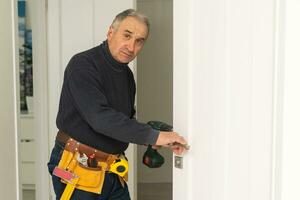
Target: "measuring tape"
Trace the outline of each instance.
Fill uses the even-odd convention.
[[[118,175],[122,177],[123,177],[127,174],[129,166],[128,167],[128,162],[125,156],[122,155],[118,158],[111,164],[110,169],[109,171]]]

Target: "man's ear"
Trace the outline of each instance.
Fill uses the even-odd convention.
[[[113,33],[114,30],[113,30],[112,26],[110,26],[108,31],[107,34],[107,38],[110,39],[112,37]]]

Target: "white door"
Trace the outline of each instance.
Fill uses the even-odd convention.
[[[174,128],[187,137],[191,147],[190,152],[183,156],[183,169],[173,168],[173,200],[180,200],[223,200],[227,199],[234,200],[265,200],[274,198],[274,181],[276,177],[275,159],[276,145],[276,125],[277,120],[275,111],[279,106],[276,100],[276,58],[274,53],[277,49],[278,41],[276,29],[278,24],[278,8],[276,2],[271,0],[231,0],[225,1],[213,0],[207,1],[189,0],[185,1],[175,0],[174,5]]]
[[[16,15],[17,17],[15,1],[3,0],[0,3],[0,25],[1,23],[0,32],[0,84],[0,133],[1,137],[0,144],[0,151],[2,156],[0,168],[0,189],[1,199],[6,199],[15,200],[19,199],[20,194],[18,176],[17,135],[17,105],[16,101],[17,97],[17,84],[16,59],[17,51],[15,47],[16,41],[15,33],[16,27]]]

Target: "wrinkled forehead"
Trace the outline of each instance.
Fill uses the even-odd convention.
[[[132,34],[140,37],[147,38],[148,34],[148,29],[146,24],[137,18],[133,17],[127,17],[121,21],[118,27],[118,30],[116,31],[124,32],[128,32]]]

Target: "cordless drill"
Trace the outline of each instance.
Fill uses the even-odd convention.
[[[147,149],[143,156],[143,163],[150,168],[157,168],[161,167],[164,163],[164,157],[155,149],[153,149],[151,145],[148,145]],[[146,124],[148,124],[154,129],[161,131],[172,131],[173,129],[173,127],[172,126],[160,121],[150,121]]]

